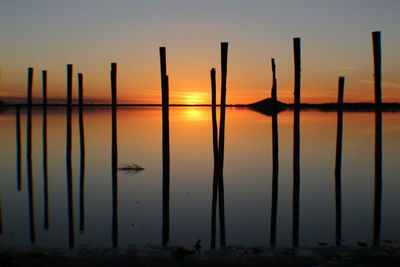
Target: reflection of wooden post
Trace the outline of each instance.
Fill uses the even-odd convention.
[[[300,97],[301,77],[301,58],[300,41],[300,37],[299,39],[298,37],[293,39],[294,49],[294,66],[295,64],[294,71],[295,78],[294,89],[294,104],[296,105],[300,105]]]
[[[42,74],[42,105],[43,103],[42,118],[43,123],[42,126],[42,138],[43,138],[42,142],[43,148],[42,146],[43,152],[43,169],[44,191],[44,229],[47,230],[49,229],[49,209],[48,186],[48,177],[47,142],[47,71],[43,69]]]
[[[376,110],[375,117],[375,181],[374,204],[374,210],[373,233],[373,246],[379,246],[380,242],[381,223],[382,199],[382,113],[380,110]]]
[[[74,234],[74,223],[73,200],[73,187],[72,164],[72,65],[68,63],[67,68],[67,109],[66,132],[66,165],[67,187],[67,192],[68,214],[68,228],[69,244],[69,248],[74,248],[75,243]]]
[[[273,157],[273,164],[272,187],[272,192],[271,211],[270,238],[270,242],[271,246],[275,246],[276,242],[276,231],[277,217],[278,195],[278,178],[279,170],[278,137],[278,117],[275,111],[272,115],[272,135]]]
[[[17,190],[20,191],[22,190],[22,179],[21,160],[21,132],[20,113],[20,108],[18,105],[16,108],[16,152],[17,178]]]
[[[166,72],[166,54],[165,47],[159,47],[160,57],[161,82],[162,94],[162,142],[163,164],[163,212],[162,235],[162,245],[165,246],[169,243],[169,229],[170,221],[169,206],[170,194],[169,190],[170,184],[170,155],[169,132],[169,79]]]
[[[276,70],[275,59],[273,58],[271,59],[271,63],[273,78],[273,82],[271,92],[271,99],[273,102],[274,104],[277,100],[277,87]]]
[[[382,91],[381,82],[381,60],[382,62],[381,55],[381,32],[379,31],[374,31],[376,32],[372,32],[373,44],[374,67],[374,74],[375,94],[375,101],[376,105],[378,105],[382,103],[382,94],[381,89]]]
[[[341,189],[341,178],[342,156],[342,149],[343,127],[343,115],[344,83],[345,81],[344,77],[339,77],[338,92],[338,102],[337,125],[337,134],[336,149],[335,172],[335,195],[336,217],[336,231],[335,238],[337,246],[341,245],[342,235],[342,212]]]
[[[211,76],[212,108],[212,126],[213,146],[214,166],[213,175],[212,204],[211,227],[211,249],[215,249],[216,243],[216,216],[217,198],[218,192],[217,194],[218,186],[217,176],[218,168],[218,135],[216,115],[216,73],[213,67],[210,72]]]
[[[32,244],[36,241],[35,225],[34,210],[34,196],[33,179],[33,175],[32,152],[32,114],[31,105],[29,104],[27,108],[27,136],[26,134],[27,142],[26,150],[27,156],[27,178],[28,194],[29,214],[30,236],[30,240]]]
[[[276,242],[276,235],[277,217],[278,195],[278,184],[279,166],[278,133],[278,116],[275,111],[272,115],[272,131],[273,161],[272,187],[271,215],[270,236],[270,242],[271,246],[275,246]]]
[[[80,207],[79,230],[83,234],[85,227],[85,211],[84,196],[85,174],[85,144],[84,133],[83,110],[83,74],[78,72],[78,81],[79,103],[79,126],[80,148],[80,193],[79,191],[80,197],[80,202],[79,207]]]
[[[115,63],[111,63],[111,84],[112,106],[112,212],[113,210],[112,217],[112,241],[113,247],[118,247],[118,190],[117,165],[118,160],[117,141],[117,109],[116,105],[117,99],[116,101],[117,89],[117,76],[116,78],[117,64]]]
[[[292,218],[293,222],[292,229],[292,238],[294,247],[298,247],[299,243],[299,217],[300,211],[299,213],[300,205],[300,109],[295,107],[294,112],[294,133],[293,168],[293,209]]]
[[[34,69],[31,67],[29,67],[28,70],[27,88],[27,103],[28,105],[32,105],[32,95],[33,79],[33,75]]]

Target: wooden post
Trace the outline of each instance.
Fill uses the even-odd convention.
[[[372,32],[373,46],[374,66],[374,74],[375,94],[375,104],[379,106],[382,102],[382,92],[381,81],[381,67],[382,63],[381,54],[381,32],[379,31],[374,31],[376,32]]]
[[[111,63],[111,90],[112,106],[114,106],[114,108],[117,104],[117,68],[117,63]]]
[[[342,235],[342,208],[341,185],[341,179],[342,157],[342,150],[343,128],[343,109],[344,89],[345,77],[339,77],[338,88],[338,97],[337,130],[336,150],[335,167],[335,197],[336,219],[336,228],[335,235],[336,245],[339,246],[341,245]]]
[[[73,76],[72,78],[73,65],[71,64],[67,64],[67,106],[71,107],[72,105],[72,82]]]
[[[160,58],[160,65],[161,77],[162,97],[162,105],[164,106],[169,104],[169,93],[167,89],[168,85],[168,84],[166,80],[167,73],[166,70],[166,49],[165,47],[161,47],[159,48]]]
[[[79,99],[79,126],[80,148],[80,184],[79,189],[80,201],[79,205],[80,209],[79,214],[80,214],[79,219],[79,230],[82,234],[85,229],[85,211],[84,196],[85,174],[85,142],[84,133],[83,110],[83,74],[78,72],[78,77]]]
[[[344,101],[344,91],[345,77],[341,76],[339,77],[338,88],[338,105],[343,105]]]
[[[42,103],[45,107],[47,104],[47,70],[42,70],[42,99],[43,97],[42,102]]]
[[[223,166],[224,162],[225,124],[226,95],[227,66],[228,46],[228,42],[221,42],[221,88],[220,119],[220,123],[219,144],[218,142],[219,147],[218,151],[219,159],[218,185],[219,207],[220,231],[220,241],[221,247],[225,247],[226,243],[225,226],[224,198]]]
[[[169,243],[170,213],[169,208],[170,194],[169,190],[170,186],[170,154],[169,131],[169,79],[166,72],[166,51],[165,47],[159,47],[160,59],[161,84],[162,96],[162,136],[163,178],[163,208],[162,239],[162,245],[165,246]]]
[[[32,105],[32,95],[33,79],[33,75],[34,69],[31,67],[29,67],[28,70],[27,88],[27,103],[28,105]]]
[[[212,202],[211,226],[211,249],[215,249],[216,245],[216,211],[217,207],[218,185],[218,179],[217,175],[218,171],[218,132],[217,128],[216,109],[216,72],[214,68],[212,68],[210,73],[211,77],[211,91],[212,95],[211,99],[212,107],[212,125],[213,147],[214,164],[213,177]]]
[[[273,58],[271,59],[271,63],[273,78],[273,82],[271,92],[271,99],[274,104],[277,100],[277,85],[276,74],[276,70],[275,59]]]
[[[78,73],[78,100],[79,98],[78,102],[80,107],[84,106],[83,105],[83,75],[82,73]]]
[[[42,127],[42,137],[43,167],[44,197],[44,229],[47,230],[49,229],[49,205],[48,182],[48,168],[47,133],[47,71],[42,69],[42,122],[43,120]]]
[[[68,224],[68,233],[69,247],[70,249],[74,248],[75,244],[74,227],[74,215],[73,192],[73,182],[72,159],[72,65],[68,63],[67,68],[67,107],[66,130],[66,167],[67,189],[67,202]]]
[[[295,80],[294,85],[294,104],[297,106],[301,105],[300,104],[300,97],[301,77],[301,53],[300,44],[301,38],[297,37],[293,39],[294,51],[294,76]]]

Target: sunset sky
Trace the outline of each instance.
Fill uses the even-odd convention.
[[[167,46],[167,70],[170,80],[170,103],[185,104],[210,104],[210,88],[209,69],[216,67],[219,82],[220,42],[229,41],[227,96],[227,104],[246,104],[260,100],[270,95],[271,81],[270,58],[274,57],[277,63],[278,99],[288,103],[293,102],[293,37],[301,37],[302,53],[302,86],[301,101],[311,103],[332,102],[337,100],[337,79],[340,74],[346,77],[345,102],[373,101],[373,76],[371,31],[382,30],[383,70],[383,102],[400,102],[400,0],[214,0],[67,0],[1,0],[0,5],[0,71],[0,99],[26,97],[26,68],[35,67],[34,97],[41,97],[41,69],[48,69],[49,90],[48,97],[53,98],[64,98],[66,94],[65,83],[66,64],[74,64],[74,97],[76,97],[76,72],[82,72],[84,76],[85,97],[92,102],[110,101],[110,62],[118,62],[118,103],[161,103],[159,59],[158,46]]]

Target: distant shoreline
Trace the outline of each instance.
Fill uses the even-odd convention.
[[[357,103],[343,103],[342,105],[335,103],[320,103],[318,104],[302,103],[298,106],[302,109],[332,110],[336,110],[339,108],[346,110],[373,110],[377,109],[382,110],[400,110],[400,103],[384,103],[377,105],[375,103],[363,102]],[[277,106],[273,105],[264,105],[242,104],[227,104],[226,107],[246,107],[255,109],[268,110],[272,111],[277,110],[293,109],[296,106],[293,104],[287,104],[283,103]],[[117,104],[116,107],[162,107],[162,104]],[[211,104],[169,104],[168,107],[211,107]],[[17,104],[17,103],[12,104],[10,103],[1,103],[0,107],[27,107],[29,104],[21,103]],[[112,107],[112,104],[94,104],[88,103],[81,106],[86,107]],[[68,104],[54,103],[52,104],[47,104],[46,107],[66,107]],[[32,104],[31,107],[42,107],[44,104]],[[79,107],[79,104],[72,104],[72,107]],[[219,107],[221,105],[218,104],[215,106]]]

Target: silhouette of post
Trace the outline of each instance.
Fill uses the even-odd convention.
[[[26,138],[27,138],[26,152],[27,160],[27,176],[28,196],[29,214],[30,236],[30,240],[32,244],[36,241],[35,225],[34,210],[34,198],[33,179],[33,175],[32,152],[32,114],[31,105],[28,105],[27,110]]]
[[[67,68],[67,109],[66,132],[66,167],[67,189],[68,216],[69,244],[69,248],[74,248],[75,243],[74,232],[74,223],[73,200],[73,187],[72,164],[72,104],[72,65],[68,63]]]
[[[382,98],[381,73],[381,68],[382,62],[381,64],[382,59],[381,54],[381,32],[379,31],[374,31],[376,32],[372,32],[373,46],[374,66],[374,75],[375,95],[375,104],[379,106],[382,102]]]
[[[279,165],[278,132],[278,116],[277,112],[273,112],[272,117],[272,145],[273,149],[272,150],[273,162],[272,185],[271,217],[270,232],[270,246],[276,246],[276,240],[277,218],[278,196],[278,185]]]
[[[271,59],[271,63],[273,78],[273,82],[271,92],[271,98],[274,104],[277,100],[277,87],[276,70],[275,59],[273,58]]]
[[[169,226],[170,222],[169,215],[169,208],[170,194],[169,190],[170,182],[170,155],[169,132],[169,79],[166,73],[166,52],[165,47],[159,47],[160,57],[161,82],[162,96],[162,136],[163,170],[163,213],[162,236],[162,245],[165,246],[169,243]]]
[[[301,105],[300,104],[300,97],[301,77],[301,51],[300,44],[301,38],[297,37],[293,39],[294,51],[294,80],[295,78],[294,85],[294,102],[295,106]]]
[[[118,184],[117,169],[118,159],[117,136],[117,109],[116,105],[117,85],[117,76],[116,78],[117,64],[115,63],[111,63],[111,83],[112,105],[112,165],[112,243],[113,247],[118,247]]]
[[[373,246],[379,246],[380,242],[381,223],[382,201],[382,111],[376,109],[375,116],[375,183],[374,202],[374,206],[373,237]]]
[[[71,64],[67,64],[67,105],[70,106],[72,105],[72,81],[73,77],[72,75],[73,69],[73,65]]]
[[[47,71],[43,69],[42,74],[42,139],[43,167],[44,197],[44,229],[47,230],[49,229],[49,205],[48,182],[48,167],[47,144]]]
[[[212,107],[212,125],[213,147],[214,164],[213,177],[212,202],[211,226],[211,249],[215,249],[216,243],[216,219],[217,201],[218,179],[217,175],[218,171],[218,135],[216,115],[216,73],[213,67],[210,72],[211,77]]]
[[[32,105],[32,95],[33,79],[33,75],[34,69],[31,67],[29,67],[28,70],[27,88],[27,105]]]
[[[218,167],[219,167],[218,178],[218,195],[219,211],[220,233],[220,241],[221,247],[225,247],[226,243],[225,224],[224,199],[224,189],[223,170],[224,158],[225,124],[226,96],[227,65],[228,47],[228,42],[221,42],[221,92],[220,115],[220,128],[219,139],[218,146],[219,144],[218,155],[219,162]]]
[[[20,191],[22,190],[22,179],[21,160],[21,131],[20,112],[20,108],[18,105],[16,108],[16,160],[17,186],[17,190]]]
[[[341,180],[342,156],[342,150],[343,128],[343,113],[344,87],[345,77],[339,77],[338,88],[338,98],[337,121],[337,134],[336,147],[335,170],[335,197],[336,219],[336,226],[335,237],[336,245],[339,246],[341,245],[342,235],[342,215]]]
[[[295,74],[294,93],[294,135],[293,162],[293,205],[292,218],[293,222],[292,227],[292,241],[294,247],[298,247],[299,241],[299,228],[300,188],[300,84],[301,63],[300,48],[300,38],[293,38],[294,50],[294,70]]]
[[[85,174],[85,143],[84,132],[83,109],[83,77],[82,73],[78,73],[79,107],[79,127],[80,149],[80,187],[79,191],[80,197],[80,202],[79,206],[80,208],[79,227],[79,231],[83,234],[85,227],[85,207],[84,200],[85,202],[84,196]]]

